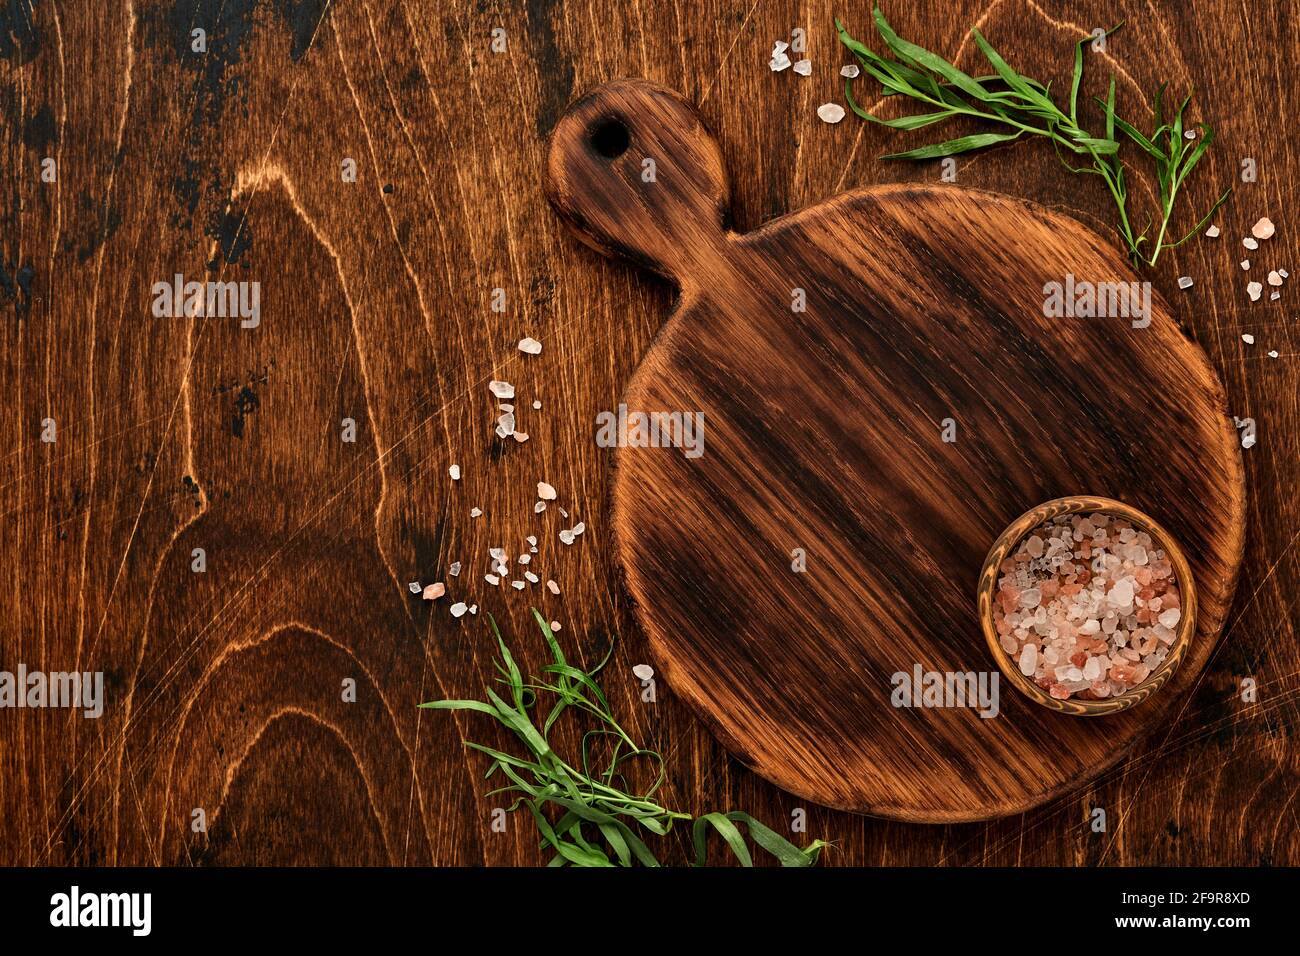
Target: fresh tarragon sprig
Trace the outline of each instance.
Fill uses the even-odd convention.
[[[1014,70],[975,27],[969,32],[995,72],[973,77],[937,54],[899,37],[878,7],[872,11],[876,28],[894,58],[882,56],[852,37],[837,18],[836,25],[841,41],[855,56],[863,71],[880,83],[886,96],[903,95],[933,109],[926,112],[884,120],[859,107],[852,94],[853,78],[846,79],[846,97],[853,112],[865,119],[895,129],[912,130],[954,118],[969,117],[1010,128],[1008,132],[979,132],[883,157],[887,159],[923,160],[946,157],[1018,139],[1027,133],[1049,138],[1063,163],[1073,172],[1100,175],[1113,198],[1119,214],[1118,230],[1133,262],[1154,266],[1162,250],[1178,247],[1199,231],[1229,196],[1229,188],[1198,224],[1178,241],[1166,242],[1175,202],[1187,178],[1214,141],[1213,128],[1198,122],[1199,136],[1185,138],[1184,115],[1192,95],[1188,94],[1170,120],[1163,117],[1164,84],[1156,94],[1151,135],[1145,135],[1115,112],[1115,78],[1112,73],[1106,99],[1095,98],[1104,115],[1105,135],[1096,136],[1080,124],[1078,98],[1083,75],[1083,46],[1095,39],[1089,34],[1076,43],[1068,109],[1053,101],[1049,87]],[[1159,189],[1159,228],[1151,239],[1151,217],[1140,233],[1130,223],[1125,172],[1117,130],[1152,159]],[[1065,154],[1074,154],[1082,165],[1071,165]]]
[[[706,865],[709,830],[716,831],[742,866],[754,865],[741,825],[755,844],[787,867],[812,867],[828,843],[817,839],[800,848],[744,812],[710,813],[697,817],[663,807],[653,797],[666,778],[662,755],[639,746],[616,721],[596,677],[611,657],[614,645],[594,670],[586,671],[569,663],[545,618],[533,611],[550,652],[552,662],[542,668],[543,677],[524,678],[493,620],[489,618],[500,651],[495,663],[502,695],[487,687],[485,700],[438,700],[419,705],[426,709],[474,711],[494,718],[518,739],[523,753],[510,754],[472,740],[463,744],[491,758],[484,778],[505,778],[502,785],[488,794],[509,794],[515,798],[507,812],[526,807],[540,833],[540,846],[554,851],[548,866],[660,866],[644,835],[666,836],[676,822],[691,824],[696,866]],[[595,717],[596,725],[581,737],[580,767],[566,761],[550,746],[550,731],[567,709]],[[647,762],[656,769],[654,782],[643,793],[631,789],[623,770],[632,761]],[[555,699],[543,718],[538,707],[542,694]],[[598,766],[595,750],[602,750]]]

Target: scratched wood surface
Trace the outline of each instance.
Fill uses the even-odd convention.
[[[672,304],[667,286],[582,247],[550,211],[539,188],[546,134],[572,96],[612,76],[645,75],[696,102],[734,175],[732,211],[742,231],[857,185],[938,179],[938,164],[885,164],[874,157],[914,139],[857,123],[820,124],[815,106],[840,97],[833,15],[868,35],[866,5],[776,2],[498,4],[181,2],[72,4],[18,0],[0,7],[0,395],[1,572],[9,590],[0,624],[0,669],[103,670],[108,701],[99,721],[58,710],[0,710],[0,861],[12,864],[539,863],[533,830],[518,820],[494,833],[479,759],[461,752],[462,736],[495,737],[478,721],[414,709],[421,699],[479,694],[492,652],[483,613],[494,612],[527,663],[541,663],[529,605],[565,625],[560,637],[588,663],[621,635],[605,684],[627,727],[667,755],[666,801],[688,810],[743,809],[776,824],[806,805],[808,834],[837,841],[828,864],[1295,863],[1300,857],[1295,738],[1300,667],[1295,606],[1300,352],[1290,303],[1246,300],[1239,238],[1261,214],[1279,223],[1255,270],[1300,264],[1289,205],[1300,166],[1293,115],[1300,29],[1290,4],[993,3],[889,4],[899,31],[975,67],[965,28],[976,22],[1015,64],[1062,84],[1074,32],[1128,20],[1090,67],[1117,71],[1121,101],[1138,114],[1160,81],[1196,85],[1198,116],[1215,123],[1220,142],[1189,185],[1189,210],[1237,182],[1219,241],[1193,240],[1151,274],[1220,371],[1232,414],[1255,419],[1259,443],[1245,452],[1248,545],[1238,593],[1204,677],[1133,755],[1084,788],[997,823],[926,826],[886,822],[808,806],[737,765],[664,684],[650,705],[629,670],[648,656],[611,558],[607,492],[612,456],[593,442],[595,414],[612,407]],[[1026,143],[959,161],[959,183],[1031,198],[1108,230],[1110,205],[1099,184],[1067,176],[1044,144]],[[176,275],[261,283],[261,325],[220,318],[154,318],[151,287]],[[529,533],[541,540],[533,565],[563,593],[490,589],[482,580],[489,546],[522,551]],[[796,25],[806,28],[814,76],[769,73],[767,52]],[[496,439],[489,378],[512,380],[525,443]],[[553,483],[572,518],[533,512],[536,481]],[[429,606],[406,589],[412,581],[450,580],[449,598]],[[448,601],[478,602],[481,614],[452,620]],[[570,547],[555,535],[578,518],[588,530]],[[1152,397],[1153,414],[1179,415],[1178,399]],[[544,342],[536,358],[514,348],[524,334]],[[207,53],[191,53],[192,28],[207,29]],[[1236,180],[1247,156],[1259,171],[1253,184]],[[1104,834],[1087,826],[1096,807],[1108,811]],[[1242,679],[1257,681],[1258,701],[1240,700]],[[356,420],[357,442],[341,441],[342,419]],[[343,159],[356,160],[357,182],[341,182]],[[193,809],[204,808],[208,832],[193,832]],[[57,162],[57,181],[41,181],[45,157]],[[489,49],[496,27],[505,29],[505,53]],[[191,571],[193,549],[204,549],[207,571]],[[356,703],[340,699],[346,678],[356,681]]]

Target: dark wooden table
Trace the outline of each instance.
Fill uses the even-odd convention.
[[[538,188],[546,134],[571,96],[611,76],[642,75],[684,92],[717,134],[732,175],[734,219],[743,230],[855,186],[940,178],[939,164],[886,164],[875,157],[917,139],[859,123],[821,124],[815,107],[842,98],[833,16],[870,38],[867,5],[777,2],[448,4],[317,0],[75,4],[22,0],[0,7],[0,376],[2,669],[103,670],[108,704],[98,721],[64,710],[0,710],[0,861],[12,864],[536,864],[543,859],[522,817],[494,832],[482,758],[462,751],[462,736],[497,739],[479,719],[416,710],[429,697],[480,695],[494,648],[484,615],[495,613],[525,663],[543,664],[530,606],[559,621],[572,655],[590,664],[619,635],[605,685],[627,728],[666,753],[665,802],[686,810],[741,809],[781,826],[800,805],[733,761],[663,685],[647,704],[630,669],[646,657],[608,548],[606,488],[612,453],[593,442],[595,414],[616,406],[622,387],[671,305],[671,289],[583,248],[556,220]],[[1221,371],[1232,414],[1255,419],[1259,442],[1245,453],[1249,520],[1246,565],[1220,646],[1197,688],[1127,761],[1083,789],[1028,814],[985,824],[913,827],[807,807],[807,833],[837,842],[827,864],[1279,864],[1300,862],[1296,793],[1300,674],[1295,601],[1300,411],[1292,287],[1277,301],[1248,302],[1239,239],[1262,214],[1279,224],[1258,264],[1300,271],[1293,211],[1300,21],[1289,3],[889,3],[896,28],[975,70],[978,55],[965,30],[976,23],[1012,62],[1062,88],[1077,32],[1127,21],[1103,54],[1089,54],[1091,92],[1114,70],[1123,109],[1142,117],[1160,80],[1196,89],[1194,117],[1214,123],[1219,141],[1189,183],[1184,220],[1234,183],[1219,241],[1193,239],[1150,274]],[[1032,198],[1110,232],[1111,208],[1100,183],[1066,174],[1045,144],[1025,142],[958,161],[957,182]],[[261,320],[154,317],[152,288],[176,276],[260,283]],[[489,589],[487,548],[522,550],[526,534],[541,536],[535,567],[563,591]],[[561,516],[533,511],[535,482],[551,482],[588,532],[571,548],[555,539]],[[813,76],[769,72],[768,51],[796,25],[805,29]],[[513,381],[525,444],[496,438],[489,378]],[[450,597],[429,605],[407,585],[448,579]],[[1152,414],[1178,416],[1178,396],[1152,396]],[[481,612],[454,621],[447,605],[465,595]],[[536,358],[515,349],[525,334],[544,343]],[[1150,201],[1150,179],[1133,182],[1134,202]],[[1259,687],[1254,704],[1240,699],[1246,677]],[[193,52],[191,30],[203,28],[207,52]],[[1093,832],[1093,808],[1106,810],[1105,832]]]

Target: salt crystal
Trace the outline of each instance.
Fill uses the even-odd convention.
[[[457,464],[452,464],[449,468],[449,474],[452,480],[459,480],[461,476],[460,466]]]
[[[643,681],[647,681],[653,678],[655,674],[654,668],[647,664],[639,664],[633,666],[632,671],[635,677]]]
[[[1258,282],[1250,282],[1247,287],[1247,291],[1251,301],[1257,301],[1261,295],[1263,286]]]
[[[526,538],[527,543],[532,546],[536,546],[538,542],[536,535],[531,535]]]
[[[1041,599],[1041,590],[1037,588],[1029,588],[1022,592],[1019,599],[1021,607],[1032,608],[1037,607]]]
[[[514,580],[510,583],[512,587],[517,590],[523,590],[526,586],[524,581],[518,580]]]
[[[1181,611],[1177,608],[1171,608],[1162,612],[1158,618],[1159,623],[1165,627],[1172,628],[1178,624],[1181,618]]]
[[[1270,293],[1270,301],[1275,301],[1280,299],[1281,295],[1279,291],[1274,291]]]
[[[1253,236],[1258,239],[1267,239],[1273,236],[1275,231],[1274,225],[1270,219],[1263,217],[1256,222],[1251,231]]]
[[[1255,343],[1255,339],[1253,335],[1248,333],[1244,333],[1241,337],[1243,341],[1248,345],[1252,345]]]
[[[1288,278],[1290,273],[1285,269],[1279,269],[1278,272],[1280,276],[1284,279]]]
[[[516,442],[521,443],[525,442],[529,440],[529,435],[526,433],[515,431],[513,435]]]
[[[574,533],[570,530],[561,530],[558,535],[560,540],[566,545],[571,545],[575,539]]]
[[[1283,278],[1278,271],[1274,270],[1269,272],[1267,279],[1269,286],[1280,287],[1283,282]]]
[[[500,583],[500,579],[497,575],[489,573],[484,576],[485,581],[494,586],[498,586]]]
[[[526,571],[524,576],[525,576],[529,583],[536,584],[540,581],[537,575],[530,571]]]
[[[514,386],[508,382],[493,380],[489,382],[489,388],[494,396],[500,399],[509,399],[514,397],[515,393]]]
[[[537,497],[545,501],[555,500],[557,496],[556,488],[545,482],[538,482],[537,487]]]
[[[789,44],[786,41],[778,40],[774,42],[774,46],[772,52],[772,56],[776,56],[782,53],[789,48]]]
[[[1196,135],[1196,131],[1193,129],[1188,129],[1184,131],[1184,139],[1190,140],[1195,139]]]
[[[1022,674],[1026,676],[1033,676],[1035,672],[1037,663],[1037,646],[1031,643],[1026,643],[1022,649],[1019,660],[1019,666]]]
[[[1275,359],[1279,357],[1279,352],[1275,350],[1271,350],[1267,353],[1270,358]]]
[[[424,600],[435,600],[441,597],[445,594],[446,589],[444,583],[432,583],[423,589],[422,596]]]
[[[1208,238],[1217,238],[1220,234],[1220,228],[1216,225],[1211,225],[1205,234]]]
[[[1247,237],[1242,240],[1244,248],[1252,251],[1258,249],[1258,242],[1253,238]]]
[[[507,554],[503,548],[493,547],[489,549],[489,554],[496,562],[501,563],[507,560]]]
[[[1186,289],[1193,286],[1193,279],[1189,276],[1183,276],[1178,279],[1178,285],[1180,289]]]
[[[585,530],[585,523],[579,521],[572,529],[575,536],[581,535]]]
[[[515,429],[515,417],[513,412],[506,412],[499,416],[497,420],[496,432],[499,437],[508,437],[514,433]]]
[[[793,67],[794,73],[804,76],[810,75],[812,70],[811,60],[806,59],[794,62]]]
[[[535,503],[534,509],[535,513],[541,513],[546,510],[547,505],[544,500],[540,500]]]
[[[547,588],[554,594],[558,595],[560,593],[560,589],[557,583],[553,580],[548,580],[546,583]]]
[[[1249,270],[1251,266],[1250,259],[1245,259],[1240,262],[1240,267],[1244,270]]]
[[[478,612],[478,604],[472,604],[469,608],[469,613],[475,616]]]
[[[453,617],[458,618],[464,615],[467,609],[467,605],[463,602],[457,602],[450,607],[450,611]]]
[[[552,620],[550,623],[550,627],[553,632],[558,632],[562,630],[562,626],[558,621]]]
[[[856,64],[850,64],[841,67],[840,74],[842,77],[851,78],[855,78],[859,76],[860,70]]]
[[[482,515],[482,510],[477,507],[473,507],[470,512],[470,518],[476,518]]]
[[[787,55],[782,53],[772,57],[769,61],[769,68],[774,72],[781,72],[791,66],[791,61]]]
[[[422,589],[420,582],[408,582],[408,590],[413,594],[417,594],[421,593]]]
[[[542,404],[540,400],[534,400],[531,407],[535,410],[539,410],[542,408]]]
[[[1027,539],[1025,551],[1032,557],[1037,558],[1042,556],[1044,549],[1044,540],[1036,534]]]
[[[823,121],[829,124],[835,124],[840,122],[844,118],[845,114],[843,107],[837,104],[828,102],[820,106],[817,110],[818,117]]]
[[[518,349],[522,352],[532,355],[540,354],[542,347],[540,342],[530,337],[525,337],[518,342]]]

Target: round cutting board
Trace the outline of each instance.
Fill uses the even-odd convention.
[[[545,183],[554,206],[588,243],[665,275],[681,289],[678,304],[626,388],[627,412],[703,414],[702,445],[619,448],[613,491],[613,525],[627,585],[661,673],[736,757],[781,788],[824,805],[915,821],[967,821],[1023,811],[1101,772],[1183,699],[1206,665],[1235,586],[1243,545],[1243,470],[1220,384],[1206,358],[1154,292],[1144,322],[1140,284],[1129,316],[1086,317],[1086,291],[1140,281],[1113,246],[1071,218],[1014,198],[950,187],[898,186],[852,191],[741,236],[727,228],[727,185],[718,148],[691,108],[671,92],[641,81],[620,79],[575,101],[553,132]],[[897,706],[896,675],[920,672],[996,674],[980,632],[975,595],[981,564],[994,538],[1021,512],[1048,499],[1081,493],[1117,498],[1153,515],[1180,541],[1192,565],[1203,612],[1185,662],[1161,691],[1128,712],[1091,720],[1054,713],[1000,684],[997,709]],[[1051,307],[1053,282],[1078,309]]]

